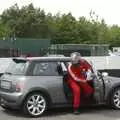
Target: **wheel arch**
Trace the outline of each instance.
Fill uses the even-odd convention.
[[[116,89],[120,88],[120,82],[119,84],[115,84],[110,90],[108,93],[107,98],[107,103],[110,104],[111,100],[111,98],[110,98],[113,93]]]
[[[46,90],[43,88],[33,88],[24,96],[24,100],[23,98],[21,105],[22,107],[22,103],[23,105],[28,96],[34,93],[41,93],[45,98],[47,102],[47,106],[48,108],[51,107],[52,103],[52,99],[50,95],[47,91],[48,90]]]

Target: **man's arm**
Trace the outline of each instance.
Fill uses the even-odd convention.
[[[93,72],[94,74],[93,68],[91,63],[86,60],[83,62],[85,62],[86,70],[87,80],[93,80],[94,76]]]
[[[62,72],[63,72],[63,76],[67,76],[68,75],[67,72],[68,74],[67,68],[63,62],[61,62]]]
[[[76,76],[71,70],[71,66],[73,65],[69,64],[68,69],[68,71],[70,75],[74,80],[80,82],[84,82],[82,83],[86,82],[86,80],[82,80],[77,77]]]

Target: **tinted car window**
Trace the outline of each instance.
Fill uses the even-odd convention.
[[[26,70],[27,64],[29,62],[22,60],[12,60],[12,61],[9,65],[7,71],[6,69],[5,73],[17,75],[24,75]]]
[[[36,62],[35,64],[34,62],[33,72],[33,76],[54,76],[58,75],[57,66],[57,62]]]

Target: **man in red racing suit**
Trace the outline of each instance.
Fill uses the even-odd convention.
[[[92,71],[92,68],[90,64],[85,60],[80,57],[80,53],[75,52],[74,54],[73,52],[71,56],[72,60],[72,64],[71,62],[68,66],[68,83],[70,86],[72,90],[73,96],[73,104],[74,112],[75,114],[79,113],[78,109],[80,105],[80,99],[81,89],[82,89],[86,92],[84,92],[86,96],[87,96],[91,95],[94,91],[94,90],[87,82],[87,73],[90,71]]]

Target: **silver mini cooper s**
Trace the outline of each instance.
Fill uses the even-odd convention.
[[[13,58],[8,68],[5,72],[0,78],[0,101],[1,101],[0,105],[5,109],[11,108],[18,109],[22,109],[25,113],[30,115],[34,117],[37,117],[43,115],[45,111],[49,108],[56,107],[65,107],[72,106],[72,95],[71,90],[68,84],[67,83],[67,66],[70,61],[69,57],[49,57],[17,58]],[[90,105],[107,104],[111,106],[116,109],[120,109],[120,78],[115,77],[111,77],[104,73],[104,74],[99,73],[98,71],[93,68],[94,70],[92,77],[93,77],[92,81],[87,82],[93,87],[95,91],[93,95],[86,98],[84,95],[84,91],[82,91],[81,96],[81,105]]]

